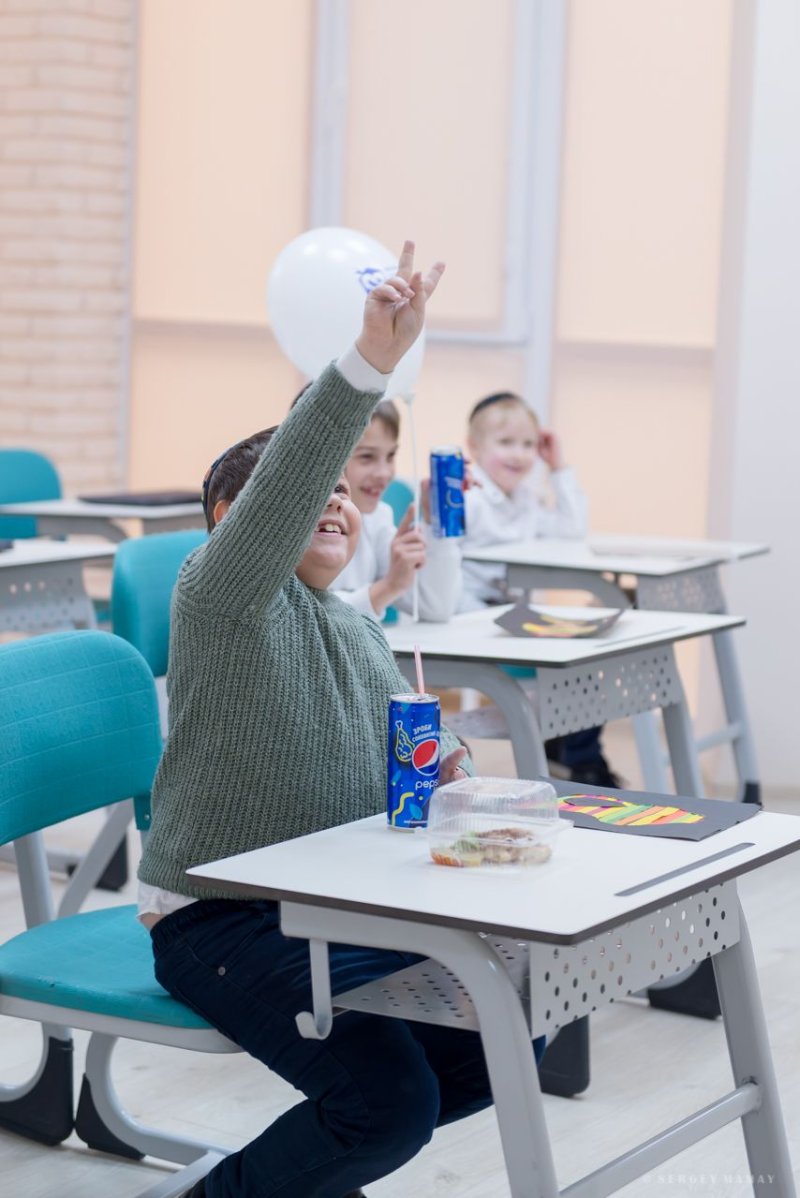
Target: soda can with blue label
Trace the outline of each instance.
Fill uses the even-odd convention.
[[[387,776],[387,819],[389,827],[407,830],[427,826],[429,800],[438,783],[440,751],[440,700],[434,695],[410,693],[391,696],[389,700]]]
[[[441,447],[431,451],[430,458],[431,498],[431,512],[433,532],[438,537],[462,537],[465,533],[464,484],[465,467],[463,451],[456,447]]]

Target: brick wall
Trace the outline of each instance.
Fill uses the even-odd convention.
[[[0,446],[28,446],[49,454],[59,468],[67,494],[121,483],[126,429],[130,177],[135,41],[135,0],[3,0],[0,4]]]

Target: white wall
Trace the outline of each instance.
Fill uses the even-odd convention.
[[[724,231],[709,516],[709,533],[737,540],[769,540],[772,555],[730,568],[728,593],[731,610],[747,614],[748,626],[738,637],[742,670],[756,737],[762,779],[769,787],[797,787],[800,779],[800,751],[798,685],[800,674],[800,469],[800,313],[797,306],[800,275],[800,139],[797,134],[797,115],[800,110],[800,7],[795,0],[758,0],[738,6],[734,59],[733,119],[726,227]]]

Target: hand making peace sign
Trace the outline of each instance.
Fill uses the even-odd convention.
[[[414,269],[414,242],[407,239],[404,243],[396,274],[372,290],[366,299],[362,330],[355,345],[367,362],[383,374],[391,373],[401,358],[413,344],[424,326],[426,302],[435,289],[444,270],[444,263],[437,261],[423,278],[422,272]]]

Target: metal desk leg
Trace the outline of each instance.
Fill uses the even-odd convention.
[[[727,721],[725,727],[700,739],[697,746],[701,751],[723,744],[731,744],[742,792],[740,798],[744,801],[760,804],[760,788],[755,748],[747,713],[732,631],[712,633],[718,675]],[[639,578],[637,586],[637,607],[643,610],[663,610],[725,614],[728,610],[718,567],[704,567],[675,576],[661,579]]]
[[[548,766],[541,732],[536,714],[526,692],[514,678],[504,672],[501,667],[488,664],[463,662],[445,658],[426,656],[425,671],[427,685],[440,688],[467,687],[475,689],[491,698],[502,712],[508,726],[518,778],[529,778],[548,774]],[[400,671],[415,685],[416,676],[413,658],[398,658]]]
[[[496,1110],[512,1198],[558,1198],[559,1193],[528,1025],[521,1001],[508,972],[490,943],[475,933],[354,912],[283,902],[281,906],[281,927],[286,935],[414,952],[441,962],[459,978],[472,1000],[478,1018]]]
[[[742,791],[741,800],[761,805],[759,776],[754,743],[747,713],[743,689],[731,630],[714,633],[712,638],[724,704],[730,730],[730,738]]]
[[[777,1087],[757,979],[757,973],[744,914],[740,911],[740,933],[738,942],[712,958],[719,991],[730,1059],[736,1085],[752,1080],[758,1085],[761,1097],[760,1107],[741,1118],[755,1194],[778,1198],[795,1198],[796,1193]]]
[[[632,717],[634,732],[643,775],[645,789],[654,793],[668,794],[671,789],[658,730],[658,722],[656,712],[648,711]]]
[[[662,708],[676,792],[688,796],[703,797],[703,791],[697,749],[682,687],[680,697],[674,702]],[[681,979],[675,985],[653,986],[647,991],[651,1004],[657,1008],[704,1018],[716,1018],[721,1011],[710,961],[705,960],[695,969],[681,975]]]
[[[696,745],[685,699],[681,689],[681,695],[677,701],[662,708],[663,717],[676,793],[688,796],[703,797],[704,793]]]

